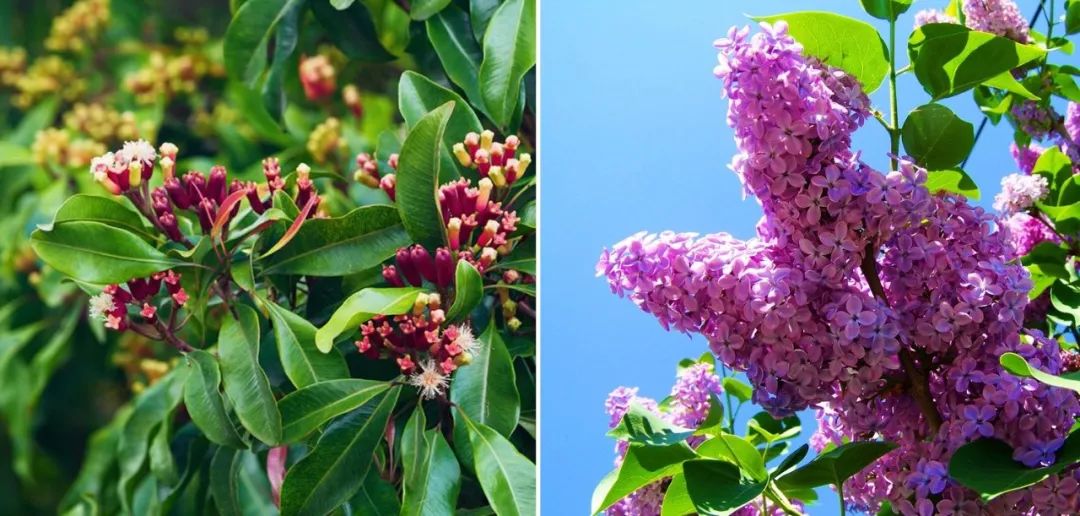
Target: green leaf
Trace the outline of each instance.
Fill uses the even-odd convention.
[[[301,316],[289,311],[270,301],[262,300],[268,311],[273,327],[279,357],[286,376],[298,389],[323,381],[346,378],[350,375],[342,355],[335,350],[323,353],[315,348],[316,328]]]
[[[946,170],[936,170],[928,171],[927,176],[926,188],[932,193],[943,192],[941,191],[959,194],[974,200],[979,200],[981,196],[980,191],[974,182],[967,173],[960,169],[950,169]]]
[[[726,461],[704,459],[687,460],[682,466],[685,477],[687,491],[698,513],[704,515],[726,515],[758,498],[764,491],[767,485],[767,481],[756,481],[743,477],[740,473],[739,468]]]
[[[510,516],[524,516],[536,514],[536,466],[516,449],[512,443],[495,430],[482,423],[470,420],[467,415],[459,411],[468,430],[477,478],[489,503],[496,514]]]
[[[52,96],[38,103],[24,114],[19,124],[7,135],[6,142],[29,149],[35,139],[38,132],[51,126],[56,118],[60,105],[60,97]]]
[[[211,459],[209,475],[209,489],[218,512],[223,516],[240,516],[244,513],[240,500],[238,484],[243,453],[242,451],[230,448],[218,448]]]
[[[145,390],[136,398],[133,411],[125,424],[117,445],[117,456],[120,477],[117,486],[121,503],[125,510],[130,510],[135,483],[147,460],[150,440],[154,430],[171,414],[181,401],[186,369],[174,369],[173,371]]]
[[[695,514],[696,509],[688,491],[685,476],[681,471],[673,476],[666,490],[662,503],[660,516],[683,516]]]
[[[757,481],[765,481],[768,477],[764,460],[758,450],[750,441],[735,435],[723,434],[701,443],[696,450],[698,455],[712,459],[717,459],[729,462],[750,477]]]
[[[35,161],[33,154],[24,146],[2,141],[0,141],[0,168],[13,166],[34,165]]]
[[[117,462],[118,456],[118,442],[122,431],[132,411],[131,407],[125,405],[114,415],[112,420],[104,427],[91,434],[87,444],[87,450],[82,461],[81,469],[62,499],[59,506],[59,513],[67,515],[74,508],[85,498],[100,499],[105,495],[102,491],[108,475]]]
[[[1074,287],[1070,284],[1059,281],[1053,284],[1050,288],[1051,305],[1057,310],[1070,317],[1075,324],[1080,321],[1080,290]]]
[[[353,410],[381,394],[391,387],[390,382],[353,378],[346,378],[316,383],[293,392],[281,399],[279,405],[283,422],[283,443],[298,442],[329,420],[340,415]]]
[[[170,448],[171,421],[165,420],[159,426],[153,436],[148,451],[148,455],[151,472],[161,485],[174,485],[180,480],[176,464]]]
[[[502,0],[469,0],[469,9],[470,19],[474,36],[478,42],[482,42],[488,26],[493,15],[500,5]]]
[[[805,458],[808,453],[809,448],[807,444],[804,443],[793,452],[785,457],[783,461],[778,465],[776,469],[772,474],[774,476],[782,475],[794,467]]]
[[[1050,189],[1050,195],[1046,198],[1051,199],[1058,199],[1063,188],[1069,181],[1073,179],[1072,164],[1070,159],[1058,147],[1049,147],[1040,155],[1032,169],[1032,175],[1038,174],[1046,178]]]
[[[774,23],[783,19],[789,26],[788,33],[803,46],[805,54],[816,58],[829,65],[843,70],[858,79],[867,95],[879,87],[889,70],[887,47],[875,29],[866,22],[832,13],[805,11],[767,16],[751,17],[756,21]]]
[[[258,439],[269,445],[280,443],[282,435],[282,420],[267,377],[258,362],[260,338],[259,318],[253,309],[245,305],[234,305],[240,317],[239,321],[229,317],[224,317],[219,335],[218,348],[225,392],[231,402],[242,425]]]
[[[913,0],[861,0],[862,7],[867,13],[876,18],[887,21],[895,21],[898,17],[909,9]]]
[[[777,481],[779,487],[783,490],[805,488],[813,488],[830,484],[838,485],[876,460],[896,448],[896,444],[880,441],[856,441],[841,445],[825,453],[820,454],[807,464],[781,477]]]
[[[450,4],[450,0],[414,0],[410,5],[409,15],[414,20],[423,21],[437,14]]]
[[[82,282],[97,284],[110,284],[121,283],[136,277],[143,277],[184,264],[168,257],[132,233],[120,228],[98,222],[84,221],[70,221],[52,224],[51,229],[40,228],[31,233],[31,246],[40,258],[55,269]]]
[[[1038,244],[1026,255],[1021,258],[1022,264],[1026,266],[1030,272],[1046,275],[1062,279],[1069,280],[1069,273],[1065,266],[1069,252],[1067,248],[1054,242],[1046,241]]]
[[[455,372],[450,397],[457,408],[474,422],[491,428],[505,436],[509,436],[517,425],[520,412],[520,401],[515,381],[515,374],[511,357],[491,317],[488,327],[478,339],[478,346],[472,353],[472,361]]]
[[[1034,485],[1080,461],[1080,432],[1073,431],[1056,454],[1056,462],[1050,466],[1039,468],[1028,468],[1013,459],[1013,449],[1005,442],[995,439],[984,438],[966,444],[955,451],[949,463],[949,475],[959,483],[979,493],[983,501],[989,501],[1003,494]]]
[[[252,87],[240,82],[234,82],[229,85],[229,96],[232,100],[232,104],[243,118],[257,134],[268,141],[284,147],[290,146],[294,143],[292,139],[279,125],[267,109],[262,97]]]
[[[307,220],[288,244],[263,260],[264,267],[263,272],[267,274],[285,274],[315,276],[344,276],[357,273],[377,267],[385,260],[393,256],[398,248],[406,246],[411,242],[402,225],[397,210],[390,206],[373,205],[358,208],[341,217]]]
[[[357,493],[349,500],[349,505],[354,514],[369,516],[396,516],[400,514],[401,506],[397,493],[393,485],[382,478],[377,472],[369,471]]]
[[[921,165],[932,170],[948,168],[960,163],[968,156],[974,143],[974,129],[973,125],[956,116],[950,109],[940,104],[930,103],[919,107],[911,111],[905,120],[901,132],[905,150]]]
[[[1029,90],[1012,76],[1011,72],[1004,72],[982,82],[982,85],[1007,91],[1018,95],[1029,100],[1039,101],[1040,97]]]
[[[682,462],[698,457],[686,443],[664,446],[650,446],[631,443],[620,467],[611,473],[598,485],[593,495],[591,513],[595,514],[606,509],[619,500],[640,488],[660,479],[672,476],[682,471]]]
[[[1070,0],[1067,5],[1065,20],[1066,33],[1070,35],[1080,33],[1080,2],[1074,0]]]
[[[482,51],[470,30],[469,14],[455,6],[451,5],[435,16],[427,20],[426,29],[428,37],[449,79],[463,90],[470,101],[481,110],[484,110],[479,84],[479,71],[482,58]]]
[[[608,436],[620,440],[624,440],[635,443],[660,446],[675,444],[684,441],[695,433],[692,429],[682,428],[662,420],[659,415],[647,409],[636,401],[632,401],[628,409],[617,426],[608,432]]]
[[[1032,366],[1021,356],[1015,353],[1009,352],[1001,355],[1000,360],[1001,365],[1009,372],[1014,375],[1026,378],[1032,378],[1042,383],[1055,387],[1072,390],[1076,392],[1080,392],[1080,380],[1053,375],[1042,371]]]
[[[308,2],[316,19],[325,30],[326,34],[343,53],[351,59],[369,62],[386,62],[394,59],[394,55],[390,53],[377,36],[376,24],[372,12],[361,2],[349,2],[340,6],[333,6],[323,0],[313,0]]]
[[[204,350],[195,350],[187,354],[188,363],[192,369],[184,385],[183,397],[186,408],[193,421],[212,443],[241,449],[244,444],[228,415],[220,389],[221,375],[217,360],[214,356]]]
[[[323,434],[312,451],[288,470],[281,491],[281,509],[283,514],[312,515],[324,515],[348,501],[362,485],[374,462],[373,456],[381,441],[392,411],[398,399],[400,388],[396,387],[332,423]]]
[[[409,419],[401,436],[401,461],[404,466],[403,490],[401,516],[418,516],[430,514],[451,514],[455,512],[461,481],[461,473],[458,462],[446,440],[437,428],[426,431],[426,419],[422,407],[417,407]]]
[[[973,31],[959,24],[928,24],[917,29],[911,34],[908,44],[915,74],[925,90],[936,100],[956,95],[1020,66],[1043,57],[1046,52],[1034,46],[1020,44],[1008,39],[977,31]]]
[[[449,311],[446,316],[447,320],[451,322],[457,322],[465,319],[480,302],[483,296],[483,280],[476,268],[465,260],[459,260],[456,267],[455,278],[455,295]]]
[[[460,175],[459,163],[452,153],[453,145],[464,140],[466,134],[470,132],[479,132],[483,129],[479,120],[463,98],[454,92],[439,85],[420,74],[411,71],[407,71],[402,74],[399,84],[398,106],[407,126],[411,132],[430,113],[450,102],[454,102],[452,111],[440,138],[434,141],[440,142],[439,151],[439,168],[436,175],[438,182],[443,183],[456,178]]]
[[[734,377],[725,377],[722,381],[722,386],[725,392],[727,392],[733,395],[741,402],[745,403],[751,400],[753,392],[751,387],[749,385]]]
[[[236,12],[227,29],[224,41],[224,62],[230,78],[254,87],[266,64],[266,47],[275,30],[277,23],[292,9],[304,0],[247,0]]]
[[[483,58],[479,74],[481,93],[488,112],[497,126],[504,129],[508,127],[518,105],[523,79],[536,62],[535,0],[507,0],[497,9],[491,19],[483,40]]]
[[[317,330],[315,334],[316,349],[324,353],[330,352],[337,337],[347,331],[353,331],[363,323],[378,315],[398,315],[406,313],[412,308],[417,296],[424,291],[417,288],[366,288],[349,296],[331,316],[325,325]]]
[[[406,231],[414,240],[428,248],[435,248],[446,244],[447,239],[437,195],[437,190],[440,172],[440,152],[447,125],[455,106],[455,102],[448,102],[424,116],[412,127],[402,147],[396,179],[396,204]]]
[[[768,413],[763,411],[756,414],[747,422],[747,434],[753,444],[771,443],[793,438],[801,433],[801,423],[797,415],[789,416],[777,421]]]

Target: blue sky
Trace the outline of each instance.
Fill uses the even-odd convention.
[[[726,166],[736,151],[725,117],[727,106],[720,94],[720,83],[711,73],[717,57],[711,44],[732,26],[751,23],[742,13],[771,14],[806,9],[807,2],[763,0],[751,3],[709,0],[683,2],[544,0],[541,8],[542,170],[542,422],[542,505],[545,514],[586,514],[594,485],[612,468],[613,442],[605,436],[607,419],[602,406],[608,392],[620,385],[640,385],[642,394],[660,399],[668,394],[679,358],[699,356],[707,347],[702,338],[667,332],[628,301],[611,295],[604,280],[594,277],[594,264],[602,249],[639,230],[727,232],[741,238],[750,237],[761,212],[754,199],[742,200],[740,184]],[[980,139],[966,169],[983,191],[981,205],[990,206],[1003,175],[1016,171],[1008,151],[1012,128],[989,126]],[[888,139],[882,128],[871,120],[855,136],[867,162],[882,170],[887,164]],[[929,100],[912,75],[900,78],[900,109],[903,114]],[[814,8],[867,19],[856,0],[814,1]],[[899,20],[898,39],[906,40],[916,10],[943,6],[948,2],[917,0],[911,11]],[[980,116],[968,93],[945,102],[963,118],[977,122]],[[811,514],[838,514],[835,496],[827,491]],[[872,96],[875,106],[888,110],[886,86]],[[1023,13],[1029,17],[1037,1],[1019,0]],[[801,414],[806,433],[814,427],[812,413]],[[888,25],[874,21],[884,36]]]

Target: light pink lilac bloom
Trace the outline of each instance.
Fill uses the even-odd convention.
[[[924,9],[915,13],[914,18],[914,28],[918,28],[924,25],[938,23],[958,24],[958,20],[954,17],[943,12],[937,9]]]
[[[966,24],[969,28],[980,31],[987,32],[1011,39],[1021,43],[1031,43],[1031,39],[1027,19],[1020,12],[1016,3],[1011,0],[964,0],[962,7],[965,17]]]
[[[1033,206],[1047,195],[1049,190],[1047,178],[1041,175],[1010,174],[1001,180],[1002,191],[995,196],[994,208],[1000,212],[1006,215],[1022,212]]]
[[[1031,513],[1034,493],[1048,482],[984,503],[973,492],[940,475],[954,450],[978,435],[991,434],[1016,449],[1015,459],[1031,466],[1049,462],[1080,411],[1076,394],[1004,373],[997,359],[1003,352],[1016,352],[1051,375],[1061,371],[1060,347],[1036,331],[1021,335],[1031,282],[1026,270],[1013,260],[1008,231],[999,229],[996,216],[947,193],[931,196],[925,188],[926,172],[906,161],[886,175],[863,164],[851,147],[850,135],[867,117],[868,105],[855,80],[804,55],[779,22],[749,37],[749,30],[734,30],[716,44],[722,53],[716,72],[730,101],[727,119],[739,149],[731,167],[766,213],[755,238],[743,241],[726,234],[639,233],[604,251],[596,268],[614,291],[655,316],[665,328],[703,335],[720,361],[745,374],[754,387],[754,400],[778,417],[809,407],[817,409],[819,430],[810,440],[818,448],[871,435],[895,442],[900,446],[845,484],[845,502],[853,508],[874,513],[886,500],[902,515],[965,511],[1017,514]],[[934,435],[914,399],[903,389],[888,389],[903,376],[897,354],[907,348],[928,369],[930,394],[944,423]],[[873,295],[861,269],[869,251],[887,303]],[[1050,514],[1068,512],[1076,507],[1053,505],[1040,508]],[[1031,187],[1011,189],[1034,200]]]
[[[1012,249],[1012,256],[1019,257],[1025,256],[1038,244],[1044,242],[1059,242],[1060,240],[1054,232],[1048,227],[1047,223],[1041,221],[1026,213],[1021,212],[1013,214],[1001,220],[1001,224],[1008,235],[1008,241]]]

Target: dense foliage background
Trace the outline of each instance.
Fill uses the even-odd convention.
[[[535,150],[534,1],[258,0],[172,4],[123,0],[25,1],[0,1],[0,223],[5,227],[0,256],[0,513],[268,513],[383,512],[421,512],[532,513],[535,470],[535,346],[534,173]],[[446,343],[469,328],[476,333],[471,353],[439,351],[457,356],[420,381],[435,350],[365,346],[358,327],[368,319],[407,313],[436,325]],[[460,207],[449,207],[440,187],[461,177],[470,183],[446,187],[500,202],[511,223],[456,236],[449,215],[467,217]],[[211,220],[154,190],[191,171],[231,192],[213,200]],[[143,179],[120,183],[118,157],[91,174],[92,159],[110,152],[144,166]],[[452,256],[451,274],[412,276],[420,247],[437,258]],[[115,297],[159,276],[166,286],[128,310]],[[473,159],[503,143],[496,160]],[[451,148],[462,143],[468,160]]]

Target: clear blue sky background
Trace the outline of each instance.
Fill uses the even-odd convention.
[[[739,181],[726,167],[736,150],[725,117],[727,102],[720,96],[721,84],[711,73],[717,57],[711,44],[732,26],[752,23],[742,13],[771,14],[806,9],[809,3],[790,0],[731,1],[703,0],[682,2],[543,0],[541,9],[542,167],[542,420],[542,506],[544,514],[587,514],[594,485],[612,468],[613,442],[605,436],[607,419],[602,403],[616,385],[640,385],[642,394],[660,399],[669,393],[678,359],[700,355],[707,347],[702,338],[664,332],[653,317],[638,310],[631,302],[611,295],[603,278],[594,278],[594,264],[602,249],[639,230],[724,231],[741,238],[751,237],[761,210],[753,199],[742,200]],[[989,207],[1004,175],[1016,171],[1008,151],[1011,128],[989,126],[978,142],[967,169],[983,192],[981,204]],[[866,161],[882,170],[887,164],[888,139],[882,128],[871,120],[855,137]],[[929,100],[912,75],[901,76],[900,107],[902,114]],[[868,19],[855,0],[813,1],[813,8]],[[916,0],[914,7],[899,20],[898,39],[905,41],[917,9],[943,8],[947,1]],[[961,116],[976,123],[980,116],[968,93],[945,102]],[[810,509],[811,514],[838,514],[835,494],[823,491],[821,501]],[[887,87],[873,94],[874,105],[887,110]],[[811,412],[801,414],[807,436],[815,428]],[[1019,0],[1024,15],[1031,16],[1036,0]],[[887,38],[887,24],[874,22]],[[744,408],[742,419],[755,413]]]

